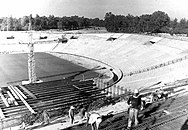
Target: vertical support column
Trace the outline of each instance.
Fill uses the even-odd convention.
[[[102,82],[102,79],[99,78],[100,84],[100,88],[101,90],[103,86]]]
[[[112,97],[115,97],[116,95],[116,85],[113,85],[112,88]]]
[[[118,84],[117,89],[117,96],[121,95],[120,94],[120,86]]]
[[[123,93],[123,87],[120,87],[120,95],[124,94]]]
[[[110,95],[113,96],[112,86],[113,87],[112,85],[109,89]]]
[[[124,94],[127,94],[127,89],[124,89]]]

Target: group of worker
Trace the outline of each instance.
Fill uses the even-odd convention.
[[[136,89],[135,88],[133,95],[130,96],[127,101],[128,107],[128,114],[129,112],[128,120],[128,124],[126,129],[128,130],[132,129],[132,125],[137,126],[139,122],[138,120],[138,116],[139,112],[141,109],[142,102],[141,95],[140,95],[138,90]],[[87,120],[87,125],[90,124],[92,129],[93,130],[98,130],[99,128],[99,126],[102,121],[102,117],[99,113],[95,112],[88,112],[85,107],[81,106],[80,113],[79,113],[81,120]],[[75,122],[75,107],[73,106],[71,106],[68,113],[69,113],[68,116],[70,120],[70,124],[73,125]],[[47,111],[44,110],[43,113],[43,117],[44,121],[43,124],[49,124],[49,116],[47,112]]]
[[[140,112],[142,105],[142,101],[140,93],[139,95],[139,90],[137,89],[135,89],[133,93],[134,94],[130,96],[127,101],[128,107],[128,114],[129,114],[128,119],[128,123],[127,128],[124,128],[128,130],[132,129],[133,126],[137,126],[139,122],[138,118],[139,110]],[[81,116],[83,119],[84,115],[85,114],[86,114],[87,122],[87,124],[91,124],[92,130],[98,130],[99,126],[102,121],[102,119],[99,113],[93,112],[89,113],[85,111],[84,110],[84,114],[82,109],[81,108]],[[74,108],[75,107],[71,107],[69,111],[70,122],[73,123],[74,117],[73,112],[72,112]],[[164,90],[160,89],[160,93],[157,93],[163,95],[163,91]],[[158,95],[160,99],[160,97],[162,96]]]
[[[141,105],[141,95],[140,97],[139,92],[137,89],[133,92],[135,93],[131,96],[129,98],[127,102],[128,106],[129,104],[128,113],[129,111],[128,125],[127,129],[129,130],[133,126],[133,122],[135,126],[138,125],[138,115]],[[100,114],[96,112],[87,112],[85,108],[82,108],[80,111],[80,115],[81,119],[86,118],[87,120],[87,125],[90,124],[92,129],[93,130],[98,130],[99,126],[102,121],[102,118]],[[74,124],[74,111],[75,107],[71,106],[69,110],[69,115],[70,123],[73,124]]]
[[[102,118],[100,114],[96,112],[87,112],[85,108],[82,106],[81,110],[80,108],[80,114],[79,112],[80,117],[82,120],[86,119],[87,121],[86,125],[88,126],[88,124],[90,124],[92,129],[93,130],[98,130],[99,126],[99,125],[102,121]],[[74,124],[74,119],[75,121],[74,116],[74,111],[75,107],[73,106],[71,106],[69,110],[69,114],[70,124]]]

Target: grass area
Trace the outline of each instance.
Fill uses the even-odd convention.
[[[35,53],[36,71],[37,78],[44,77],[51,75],[62,75],[62,77],[66,77],[68,73],[82,71],[87,69],[85,68],[80,66],[72,63],[72,62],[62,59],[46,53]],[[28,78],[28,69],[27,64],[28,56],[25,52],[24,54],[16,54],[0,55],[0,76],[1,78],[0,85],[6,85],[6,83],[13,81],[23,80],[27,80]],[[77,76],[76,79],[82,79],[84,75],[85,78],[92,78],[98,76],[98,74],[92,71],[87,71],[89,72]]]

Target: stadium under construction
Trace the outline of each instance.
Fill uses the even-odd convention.
[[[27,38],[28,34],[25,32],[4,32],[1,38],[0,49],[0,76],[1,80],[0,83],[1,87],[0,98],[0,129],[12,128],[21,124],[24,120],[26,124],[40,122],[40,114],[45,110],[49,113],[50,118],[54,118],[67,115],[67,111],[70,106],[86,106],[91,110],[97,110],[105,106],[106,100],[113,101],[113,104],[126,102],[127,98],[135,88],[140,90],[141,94],[146,97],[156,90],[162,87],[164,91],[169,96],[164,100],[156,100],[151,103],[139,113],[140,122],[138,126],[132,128],[136,130],[144,130],[148,129],[157,130],[175,130],[179,129],[184,130],[188,128],[187,122],[188,110],[187,112],[188,105],[187,101],[188,97],[187,93],[188,77],[188,57],[187,53],[188,47],[188,39],[184,38],[173,38],[162,34],[157,36],[134,34],[89,33],[83,32],[79,32],[77,38],[72,38],[75,32],[60,32],[33,32],[33,36],[36,41],[33,45],[24,43],[29,43]],[[127,127],[127,122],[128,118],[127,109],[114,114],[113,112],[107,115],[102,116],[103,121],[100,125],[99,130],[121,130]],[[62,129],[69,130],[90,130],[90,127],[85,126],[83,122]],[[15,37],[11,39],[2,38],[11,34]],[[63,37],[67,39],[64,43]],[[41,34],[45,37],[41,39]]]

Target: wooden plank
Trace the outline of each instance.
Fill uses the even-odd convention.
[[[13,86],[20,95],[25,99],[27,99],[27,97],[15,86],[16,87]]]
[[[20,84],[20,88],[22,88],[26,93],[32,97],[32,98],[37,99],[37,97],[27,89],[23,86],[21,85]]]
[[[75,85],[72,86],[79,90],[81,90],[81,88],[80,88]]]
[[[14,87],[10,85],[12,88],[16,93],[20,99],[29,110],[31,113],[36,113],[31,107],[25,100]]]
[[[0,109],[0,119],[4,119],[5,117],[5,116],[1,108]]]
[[[12,88],[13,87],[8,86],[9,89],[16,99],[20,99],[19,98]]]
[[[7,101],[3,94],[0,92],[0,96],[2,99],[6,107],[9,107],[10,106]]]
[[[13,102],[14,100],[14,104],[17,105],[18,105],[17,101],[15,99],[12,94],[8,91],[7,92],[7,93],[11,99]]]

